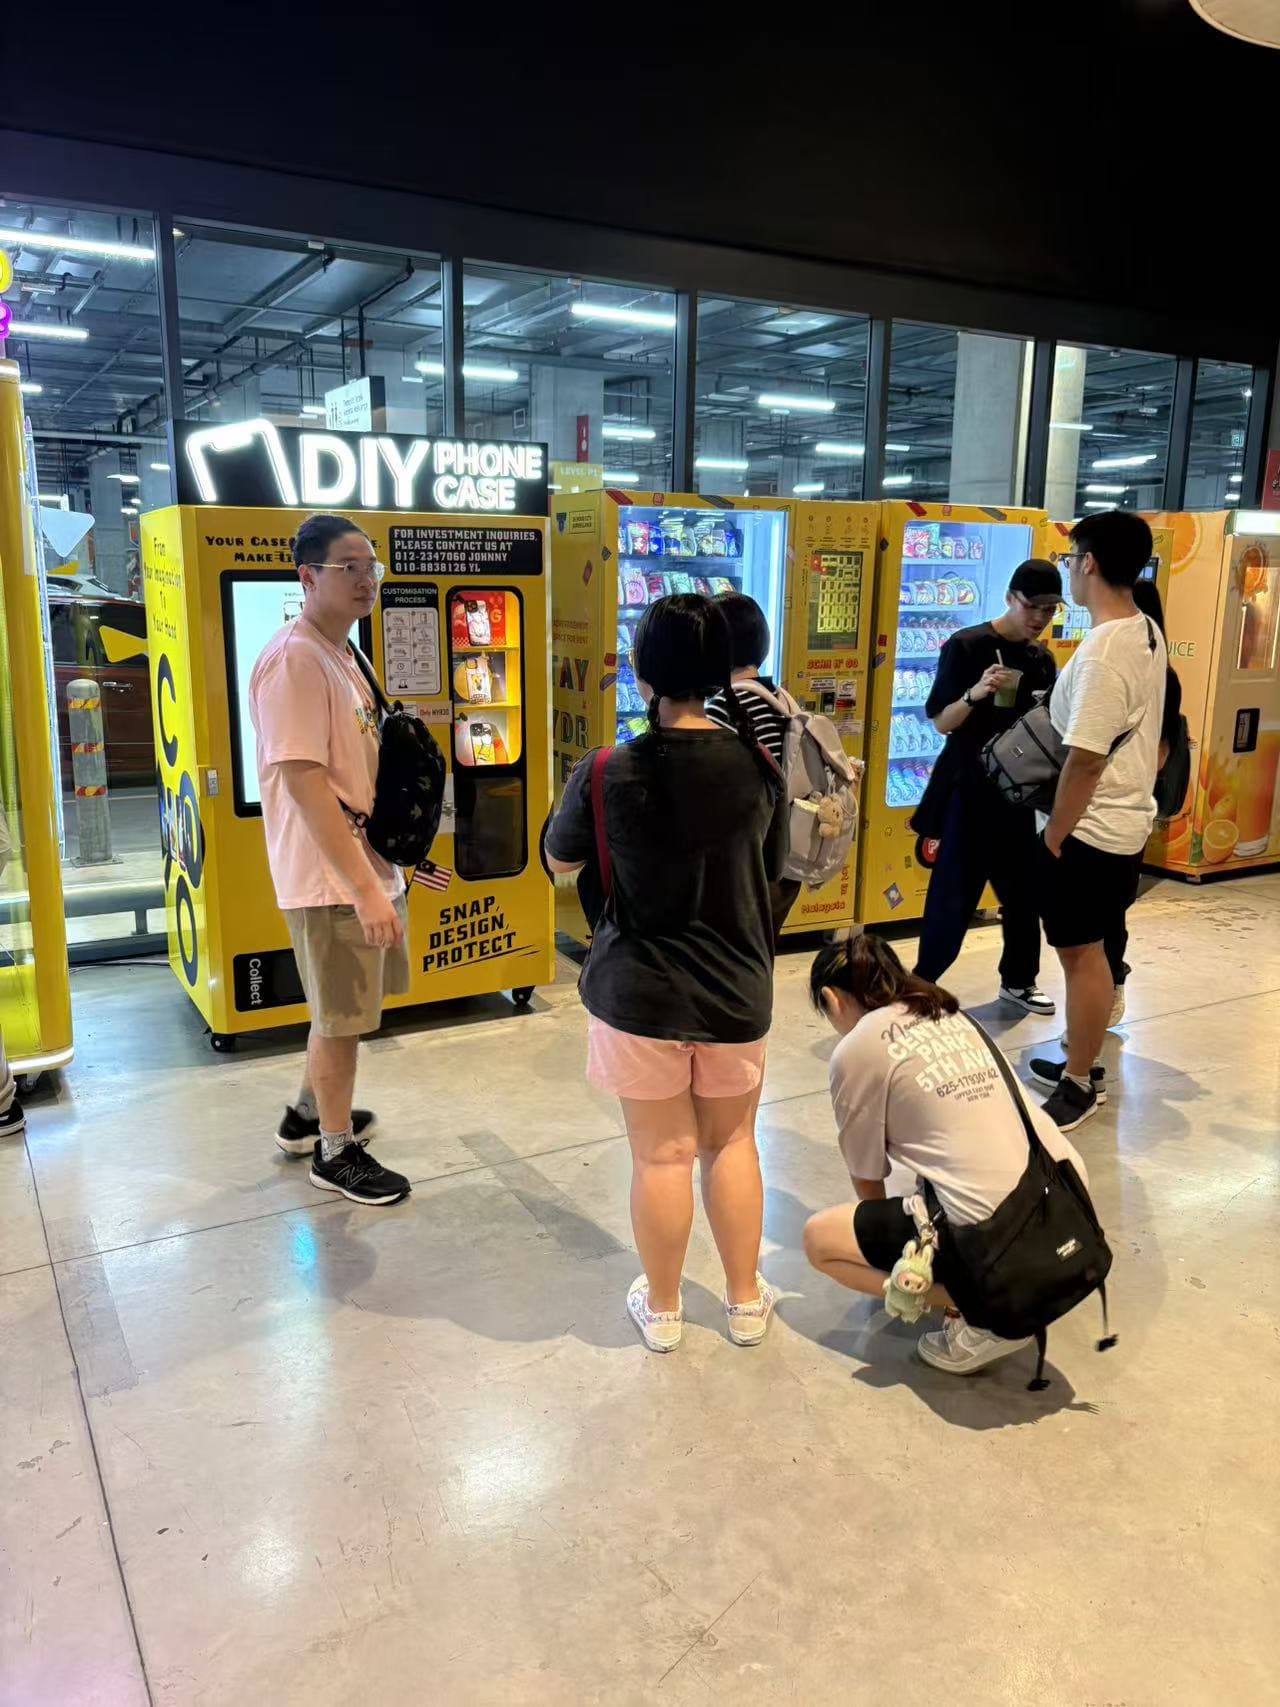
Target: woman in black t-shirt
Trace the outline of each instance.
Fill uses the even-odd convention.
[[[725,1270],[728,1330],[736,1344],[756,1344],[765,1334],[775,1295],[757,1271],[762,1219],[762,1188],[754,1133],[772,1005],[773,941],[768,887],[785,853],[786,818],[780,774],[755,742],[730,684],[730,635],[722,612],[700,595],[674,595],[647,608],[633,642],[637,683],[648,704],[649,732],[610,753],[603,772],[603,805],[611,868],[611,890],[595,931],[579,988],[588,1013],[588,1080],[620,1098],[633,1156],[632,1222],[644,1269],[628,1293],[628,1309],[650,1350],[672,1351],[682,1337],[681,1272],[693,1222],[692,1167],[698,1156],[704,1202]],[[545,839],[547,862],[557,872],[576,872],[595,855],[591,784],[594,753],[577,765]],[[705,716],[705,698],[722,688],[736,726],[728,730]]]

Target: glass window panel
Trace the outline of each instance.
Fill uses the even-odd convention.
[[[697,491],[720,494],[793,495],[851,499],[863,496],[868,328],[866,317],[736,299],[701,297],[698,310],[694,484]]]
[[[1252,390],[1252,367],[1242,364],[1202,361],[1198,364],[1191,422],[1191,434],[1184,505],[1188,509],[1219,509],[1232,506],[1239,499]]]
[[[384,380],[387,432],[433,435],[441,429],[443,402],[441,269],[436,258],[322,245],[300,236],[260,237],[186,226],[176,241],[181,343],[188,419],[210,422],[266,417],[282,425],[298,426],[323,419],[325,392],[367,374]]]
[[[1176,365],[1175,357],[1117,348],[1096,348],[1062,344],[1056,349],[1046,480],[1046,506],[1054,519],[1071,520],[1091,509],[1122,508],[1151,509],[1162,505]]]
[[[551,460],[599,465],[613,484],[665,490],[671,478],[675,333],[675,295],[642,287],[468,264],[464,280],[465,408],[468,430],[473,436],[546,442]]]
[[[78,540],[49,524],[36,539],[46,590],[63,832],[63,876],[70,944],[130,938],[139,886],[153,890],[155,906],[142,908],[152,934],[164,931],[146,635],[140,568],[139,513],[171,500],[166,447],[168,408],[164,385],[153,222],[140,212],[107,213],[11,200],[0,211],[0,227],[25,236],[0,239],[15,268],[7,355],[19,363],[41,509],[76,513],[88,521]],[[72,753],[70,684],[86,680],[97,690],[99,709],[74,715],[101,717],[102,750]],[[107,786],[107,794],[75,796],[76,776],[87,787]]]
[[[1031,341],[916,323],[893,323],[883,497],[976,504],[1006,504],[1022,501],[1032,350]]]

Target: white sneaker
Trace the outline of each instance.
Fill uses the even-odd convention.
[[[1017,1007],[1028,1013],[1052,1016],[1056,1011],[1055,1001],[1034,985],[1015,988],[1001,984],[998,991],[999,999],[1004,1002]]]
[[[627,1308],[648,1348],[656,1352],[669,1352],[677,1348],[681,1341],[683,1322],[682,1298],[680,1308],[673,1312],[658,1312],[651,1309],[648,1302],[648,1278],[642,1273],[632,1284],[627,1295]]]
[[[757,1272],[758,1299],[754,1302],[732,1304],[724,1300],[730,1339],[738,1346],[758,1345],[764,1338],[777,1295],[761,1274]]]
[[[934,1368],[959,1375],[968,1375],[1031,1344],[1031,1338],[1012,1340],[1002,1339],[987,1331],[970,1327],[959,1315],[947,1317],[943,1330],[924,1334],[917,1343],[917,1351],[922,1360]]]

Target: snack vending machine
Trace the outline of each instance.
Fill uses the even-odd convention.
[[[1069,566],[1060,561],[1069,549],[1070,523],[1048,521],[1038,532],[1033,555],[1060,565],[1063,587],[1063,601],[1055,618],[1043,638],[1053,656],[1059,673],[1089,631],[1091,622],[1087,609],[1070,602]],[[1142,577],[1156,583],[1163,604],[1167,604],[1169,578],[1173,547],[1173,529],[1152,522],[1153,551]]]
[[[638,691],[632,654],[636,629],[647,605],[670,593],[699,592],[712,597],[735,589],[756,598],[768,620],[774,647],[763,668],[804,706],[825,712],[835,722],[851,755],[861,758],[873,569],[879,505],[637,492],[612,489],[558,493],[552,499],[553,643],[552,675],[554,784],[557,800],[574,765],[591,749],[635,739],[646,728],[645,705]],[[846,871],[819,890],[802,892],[788,920],[785,935],[843,928],[853,923],[854,852]],[[587,928],[571,885],[557,884],[557,927],[581,942]]]
[[[863,925],[920,917],[930,870],[917,856],[917,837],[909,822],[944,743],[924,713],[941,650],[951,633],[1001,615],[1012,570],[1033,554],[1034,533],[1048,520],[1042,511],[904,501],[883,504],[876,588],[870,711],[855,915]]]
[[[1149,517],[1154,529],[1167,529],[1173,542],[1165,606],[1170,662],[1179,678],[1192,747],[1192,776],[1182,811],[1154,831],[1144,856],[1147,865],[1194,882],[1280,864],[1280,512],[1162,513]]]

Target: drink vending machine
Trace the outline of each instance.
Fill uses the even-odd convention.
[[[238,1034],[306,1020],[301,988],[268,871],[247,690],[253,665],[270,635],[302,612],[302,591],[292,561],[292,539],[311,509],[337,510],[366,532],[387,572],[361,643],[388,691],[428,723],[445,753],[449,772],[440,834],[408,897],[411,988],[393,1008],[505,990],[521,1005],[554,974],[552,894],[537,857],[537,835],[549,808],[549,578],[546,572],[545,466],[541,448],[282,429],[263,423],[236,424],[228,445],[206,441],[226,428],[175,427],[178,504],[142,517],[143,554],[171,967],[210,1029],[214,1048],[229,1048]]]
[[[593,748],[632,740],[646,728],[645,707],[637,686],[633,656],[636,629],[648,605],[669,594],[696,591],[712,598],[736,589],[752,596],[766,613],[774,646],[763,668],[804,706],[832,717],[851,756],[862,757],[874,563],[879,505],[607,489],[556,492],[551,508],[554,784],[557,800],[574,765]],[[801,892],[783,931],[789,935],[846,928],[853,923],[854,851],[845,870],[821,889]],[[588,930],[570,883],[556,889],[557,926],[581,942]]]
[[[897,501],[882,505],[873,632],[870,706],[855,916],[865,925],[921,917],[930,869],[917,858],[917,837],[909,822],[944,743],[924,713],[941,650],[952,632],[1000,616],[1012,571],[1033,553],[1034,537],[1049,519],[1040,510]]]

